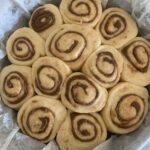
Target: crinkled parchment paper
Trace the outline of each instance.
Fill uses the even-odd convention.
[[[15,30],[20,27],[27,26],[29,19],[34,8],[38,7],[39,5],[47,3],[51,3],[59,5],[60,0],[0,0],[0,71],[5,65],[10,64],[6,56],[5,49],[6,42],[10,34]],[[16,120],[16,112],[5,106],[0,99],[0,150],[59,150],[55,142],[56,141],[52,141],[47,145],[46,145],[27,136],[21,133],[17,125]],[[93,150],[150,150],[150,110],[144,122],[138,130],[132,133],[126,135],[116,136],[112,136],[108,140],[97,147]],[[120,7],[129,12],[136,19],[140,29],[139,36],[142,36],[150,40],[150,0],[102,0],[103,8],[108,7]],[[150,87],[148,87],[148,88],[150,92]]]

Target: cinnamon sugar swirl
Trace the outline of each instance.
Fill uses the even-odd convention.
[[[72,74],[65,80],[65,81],[62,88],[61,95],[62,103],[69,109],[76,112],[85,113],[95,112],[99,111],[105,106],[107,99],[107,90],[99,85],[89,77],[86,75],[82,73],[77,72]]]
[[[50,4],[45,4],[45,5],[38,7],[33,13],[30,19],[29,24],[30,28],[31,28],[36,32],[42,37],[45,39],[47,39],[47,38],[52,31],[60,25],[61,25],[63,21],[62,22],[62,18],[58,8],[54,5]]]
[[[26,66],[8,65],[10,66],[5,67],[2,71],[0,77],[0,91],[2,98],[3,102],[10,107],[14,109],[18,110],[26,100],[33,96],[34,92],[32,85],[31,72],[31,68]]]
[[[54,56],[57,57],[63,61],[67,63],[72,70],[79,70],[84,62],[90,54],[94,51],[100,46],[101,42],[100,38],[97,32],[91,28],[78,25],[70,24],[64,24],[66,25],[62,25],[53,32],[50,35],[46,42],[46,54],[50,56]]]
[[[76,24],[84,25],[92,27],[96,26],[102,14],[102,11],[101,0],[69,0],[62,0],[60,6],[60,10],[62,15],[65,22],[65,23],[69,23]]]
[[[81,114],[73,112],[69,112],[66,119],[62,125],[61,126],[56,139],[58,144],[61,149],[62,150],[90,150],[92,149],[101,143],[106,140],[107,134],[106,126],[105,125],[102,118],[101,118],[100,114],[96,113],[86,114],[81,113]]]
[[[32,70],[32,74],[33,82],[35,90],[39,95],[46,96],[53,98],[59,98],[60,96],[60,92],[62,88],[62,85],[67,76],[71,73],[71,71],[69,67],[64,62],[57,58],[53,57],[45,56],[47,57],[42,57],[37,60],[33,65]]]
[[[19,126],[24,133],[32,137],[45,143],[55,138],[56,134],[58,131],[60,127],[66,116],[67,112],[65,108],[61,103],[60,101],[40,96],[34,96],[25,103],[24,104],[21,108],[18,113],[17,119]]]
[[[133,19],[128,13],[123,10],[119,8],[109,8],[104,11],[99,23],[98,24],[96,28],[96,29],[100,34],[101,40],[102,38],[102,43],[107,45],[111,45],[115,47],[115,48],[119,48],[121,47],[136,36],[138,32],[138,29],[136,23]]]
[[[145,118],[146,115],[148,111],[148,92],[146,88],[138,86],[135,85],[127,82],[122,82],[124,83],[120,83],[114,87],[109,91],[109,94],[107,103],[104,108],[102,112],[102,115],[108,129],[110,131],[114,133],[123,134],[129,133],[137,129],[141,124]]]
[[[120,52],[121,52],[124,59],[124,68],[122,74],[122,80],[126,81],[131,82],[138,85],[145,86],[149,84],[150,84],[150,43],[146,40],[145,39],[140,37],[136,37],[128,43],[123,47],[121,48]]]
[[[28,65],[28,66],[32,65],[34,61],[38,59],[40,56],[44,56],[45,54],[45,43],[43,39],[35,32],[29,28],[24,27],[17,30],[10,36],[7,42],[6,49],[7,54],[8,58],[9,59],[11,63],[18,65]]]
[[[119,52],[115,48],[111,46],[103,45],[97,51],[93,52],[91,56],[87,59],[82,69],[84,73],[90,76],[91,77],[98,83],[102,86],[106,88],[108,88],[112,87],[119,82],[122,70],[123,70],[123,58]]]

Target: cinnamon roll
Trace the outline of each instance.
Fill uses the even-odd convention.
[[[11,63],[18,65],[32,65],[34,61],[40,57],[45,55],[45,43],[43,39],[35,32],[32,29],[24,27],[17,30],[11,35],[7,42],[6,50],[8,58],[9,59]]]
[[[62,0],[60,4],[60,10],[62,15],[65,22],[66,23],[71,23],[76,24],[85,25],[93,27],[97,24],[102,14],[102,10],[101,1],[99,0],[67,0]]]
[[[28,99],[34,95],[34,91],[32,86],[31,73],[31,68],[26,66],[25,66],[10,65],[6,67],[1,71],[0,80],[0,91],[3,102],[8,106],[14,109],[19,109],[24,102]]]
[[[90,54],[100,46],[101,42],[100,38],[97,32],[95,31],[91,28],[83,26],[70,24],[64,24],[66,25],[62,25],[53,32],[51,33],[46,42],[46,54],[52,56],[58,57],[69,65],[71,69],[75,70],[79,70],[86,59]]]
[[[121,47],[136,36],[138,32],[138,29],[136,23],[133,19],[128,13],[123,10],[119,8],[109,8],[104,11],[99,23],[98,24],[96,28],[96,29],[100,34],[101,40],[102,38],[102,43],[107,45],[111,45],[115,47],[115,48],[119,48]]]
[[[75,112],[84,113],[96,112],[101,110],[105,105],[107,100],[107,96],[108,94],[105,88],[102,87],[95,82],[90,78],[84,74],[79,72],[77,72],[72,74],[64,81],[63,87],[61,91],[61,99],[63,104],[69,109]]]
[[[24,104],[19,111],[17,117],[18,124],[24,134],[26,134],[36,139],[45,143],[46,143],[55,138],[56,134],[58,131],[67,114],[67,112],[65,108],[61,103],[60,101],[40,96],[34,96],[25,103]]]
[[[66,118],[66,119],[61,126],[59,130],[56,138],[57,142],[58,143],[61,150],[91,150],[95,147],[101,143],[106,140],[107,134],[106,126],[105,125],[102,118],[101,118],[100,114],[96,113],[86,114],[81,113],[81,114],[73,112],[69,112]]]
[[[146,40],[145,39],[140,37],[136,37],[128,43],[120,50],[123,56],[124,60],[124,68],[122,74],[122,80],[131,82],[138,85],[145,86],[149,84],[150,84],[150,43]]]
[[[102,111],[102,116],[104,120],[109,131],[115,133],[120,134],[124,134],[129,133],[137,129],[141,124],[145,118],[146,115],[148,111],[148,92],[146,88],[135,85],[127,82],[122,82],[124,83],[120,83],[114,87],[110,90],[107,103]]]
[[[34,87],[37,94],[43,96],[47,96],[53,98],[58,98],[60,97],[60,93],[62,86],[63,83],[65,79],[71,72],[70,68],[62,61],[59,59],[54,57],[50,57],[46,56],[47,57],[42,57],[37,60],[33,65],[32,70],[32,75]]]
[[[109,88],[113,86],[118,83],[119,79],[120,81],[120,76],[123,69],[123,59],[120,53],[114,47],[105,45],[103,46],[101,46],[97,51],[93,52],[91,56],[87,59],[82,69],[84,73],[85,73],[91,77],[98,83],[102,86],[106,88]]]
[[[47,38],[52,31],[57,27],[63,23],[62,18],[60,13],[58,9],[55,5],[50,4],[46,4],[42,6],[37,8],[33,13],[30,19],[29,24],[30,28],[31,28],[41,36],[42,38],[47,39]]]

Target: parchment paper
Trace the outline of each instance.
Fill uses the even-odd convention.
[[[33,10],[40,5],[47,3],[53,3],[59,6],[60,0],[0,0],[0,71],[4,66],[10,64],[6,56],[5,49],[6,42],[10,34],[15,30],[20,27],[27,26],[29,18]],[[0,150],[59,150],[55,141],[51,141],[50,143],[46,145],[27,136],[21,133],[17,125],[16,120],[16,112],[5,106],[0,99]],[[150,110],[144,122],[139,129],[132,133],[125,135],[117,136],[112,136],[108,140],[97,147],[93,150],[150,150]],[[150,40],[150,0],[102,0],[103,8],[108,7],[120,7],[131,13],[134,18],[136,19],[140,29],[139,36],[142,36]],[[149,88],[150,92],[150,87],[146,87]]]

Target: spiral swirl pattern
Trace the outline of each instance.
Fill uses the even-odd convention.
[[[27,126],[30,132],[26,133],[28,134],[30,135],[30,133],[35,134],[42,134],[47,132],[47,135],[44,135],[43,138],[40,138],[38,135],[40,141],[41,140],[45,140],[50,136],[53,126],[55,119],[54,113],[49,109],[44,107],[41,107],[37,108],[33,110],[28,114],[26,122]],[[38,121],[36,123],[32,121],[35,116],[37,117],[34,119]],[[21,114],[23,115],[22,117],[26,114]],[[25,130],[25,132],[29,131],[27,130]],[[39,114],[41,113],[42,115]],[[37,126],[36,128],[34,127]],[[25,129],[24,126],[23,128]]]
[[[32,28],[37,32],[41,32],[47,29],[53,25],[54,23],[55,25],[55,17],[53,13],[47,10],[46,11],[44,7],[43,7],[41,8],[40,8],[36,11],[32,17],[31,24]]]
[[[105,88],[109,88],[113,86],[119,81],[121,72],[122,72],[123,66],[123,59],[119,52],[114,48],[110,46],[108,46],[104,45],[106,46],[101,46],[99,50],[95,51],[87,60],[83,67],[83,72],[87,74],[93,78],[95,80],[101,85],[105,87]]]
[[[123,95],[120,99],[120,100],[117,105],[115,109],[116,110],[111,109],[112,114],[111,115],[113,122],[118,126],[122,128],[128,128],[133,126],[138,123],[143,116],[144,114],[144,109],[145,105],[142,97],[137,96],[139,95],[131,94],[126,94],[128,95]],[[114,112],[118,115],[115,117],[113,117],[113,112]],[[123,111],[126,111],[127,109],[129,114],[128,115]]]
[[[36,32],[29,28],[25,27],[17,30],[10,36],[7,42],[6,49],[7,54],[8,58],[9,59],[11,63],[18,65],[27,66],[31,66],[35,60],[39,58],[40,56],[44,56],[45,54],[45,42]]]
[[[69,100],[72,105],[75,105],[76,103],[82,105],[89,105],[93,103],[94,103],[94,102],[98,96],[99,95],[99,91],[98,90],[92,81],[87,78],[86,76],[82,75],[77,75],[79,76],[74,76],[67,81],[66,89],[67,89],[71,92],[66,91],[65,95],[67,99],[68,100]],[[84,95],[85,95],[83,99],[82,100],[82,96],[80,96],[80,92],[82,92],[78,89],[82,89]],[[91,85],[91,89],[93,89],[91,93],[86,92],[88,91],[87,88],[90,87]],[[92,93],[94,93],[93,97],[92,94]]]
[[[29,22],[29,27],[31,28],[39,34],[42,38],[46,40],[51,33],[52,32],[59,26],[62,25],[63,22],[62,17],[59,10],[55,5],[50,4],[46,4],[41,6],[36,9],[35,10],[32,15]]]
[[[122,78],[124,81],[128,81],[138,85],[145,86],[149,84],[150,82],[150,75],[149,77],[150,69],[150,43],[146,40],[142,38],[138,37],[136,37],[124,46],[121,50],[122,56],[123,54],[124,62],[124,69],[122,73]]]
[[[50,44],[49,45],[49,49],[51,49],[52,56],[53,55],[57,57],[60,58],[64,61],[66,62],[70,62],[78,60],[81,56],[87,44],[86,42],[86,38],[80,33],[73,31],[69,31],[61,34],[59,31],[59,36],[55,35],[52,39]],[[64,39],[69,39],[69,37],[73,37],[70,40],[70,45],[67,45],[63,50],[63,46],[64,42],[63,44]],[[79,51],[76,51],[78,46],[81,45],[80,47],[81,48],[77,50]],[[72,57],[68,57],[69,52],[70,53],[73,55],[69,55]],[[50,48],[53,47],[54,47],[54,49]],[[72,36],[73,35],[75,36]]]
[[[59,71],[57,70],[52,66],[46,65],[45,66],[41,66],[37,72],[37,76],[35,80],[36,87],[43,93],[47,95],[54,95],[59,94],[57,93],[61,90],[60,89],[62,82],[62,77],[60,73],[61,72],[57,72]],[[42,84],[42,77],[44,77],[40,74],[42,74],[42,71],[44,75],[44,72],[47,72],[46,77],[47,75],[47,79],[48,77],[50,81],[51,80],[50,82],[54,83],[52,85],[52,87],[48,87],[48,85],[44,84]],[[53,73],[53,77],[52,75]]]
[[[35,52],[34,47],[32,43],[28,38],[24,37],[18,37],[20,38],[16,38],[12,46],[12,57],[17,60],[22,61],[26,61],[32,59],[35,54]]]
[[[113,12],[110,14],[106,15],[103,22],[100,26],[99,29],[102,34],[104,38],[108,40],[117,36],[124,32],[126,28],[126,20],[121,16],[116,14],[116,12],[113,13]]]
[[[71,149],[75,150],[75,149],[80,149],[80,147],[78,148],[78,144],[79,145],[81,146],[83,150],[90,150],[94,148],[94,147],[102,142],[106,139],[107,135],[106,128],[100,114],[94,113],[87,114],[81,113],[70,112],[67,117],[65,121],[62,125],[58,133],[57,137],[57,141],[61,149],[65,148],[70,150]],[[65,134],[65,138],[64,136]],[[66,141],[68,142],[65,142]]]
[[[85,75],[81,73],[75,73],[68,77],[63,88],[64,91],[62,93],[62,100],[64,104],[67,107],[72,110],[76,112],[85,111],[85,112],[92,111],[98,111],[97,109],[102,109],[103,105],[104,106],[107,95],[107,94],[106,90],[95,83],[95,82]],[[97,103],[99,103],[99,107],[95,108]],[[101,96],[101,100],[100,98]],[[94,107],[95,109],[93,109]]]
[[[32,103],[33,110],[32,108],[28,108],[28,106],[24,107],[24,110],[21,114],[21,120],[20,120],[22,128],[24,132],[32,137],[42,141],[46,141],[50,136],[53,129],[54,124],[55,120],[55,116],[53,111],[47,107],[41,106],[39,106],[38,101],[35,100],[30,103],[31,105]]]
[[[51,57],[45,56],[47,57],[42,57],[37,60],[33,65],[32,70],[32,74],[34,83],[35,91],[40,95],[47,96],[55,98],[57,98],[59,97],[63,82],[66,77],[67,76],[71,73],[70,68],[63,62],[57,58],[53,57]]]
[[[68,23],[81,24],[85,24],[94,27],[97,23],[101,16],[102,12],[101,2],[97,0],[86,0],[88,1],[80,0],[62,0],[61,4],[60,5],[60,10],[64,19],[65,22]]]
[[[138,33],[138,29],[136,24],[129,14],[123,10],[119,8],[110,8],[106,10],[105,10],[96,28],[98,32],[99,32],[102,39],[102,43],[106,44],[107,45],[111,45],[115,47],[116,48],[120,48],[129,41],[135,37],[136,37],[137,33]]]
[[[59,101],[49,99],[45,97],[38,96],[34,96],[36,97],[33,97],[23,105],[19,111],[17,118],[19,126],[20,126],[23,132],[38,140],[45,142],[47,142],[54,138],[59,127],[61,122],[63,121],[66,114],[66,110],[65,109]],[[60,110],[60,112],[58,112],[55,110],[56,108]],[[61,113],[63,112],[61,120],[60,117]]]
[[[108,52],[102,52],[101,54],[100,52],[96,60],[97,64],[96,62],[96,66],[99,72],[103,75],[107,77],[109,77],[113,75],[115,75],[115,80],[118,73],[117,69],[115,68],[117,68],[117,64],[112,54]],[[111,68],[111,71],[109,72],[106,71],[101,69],[102,68],[98,66],[98,62],[107,63],[109,63]],[[94,74],[94,75],[97,79],[101,80],[99,77],[98,75]],[[115,81],[114,80],[113,78],[112,81],[108,81],[111,82]],[[106,82],[107,81],[103,81],[102,79],[102,82]]]
[[[23,100],[25,98],[28,92],[27,82],[25,77],[19,72],[15,71],[17,72],[12,72],[7,75],[4,80],[3,90],[5,95],[8,97],[8,102],[11,104],[16,104]]]
[[[149,46],[146,42],[138,40],[136,40],[132,42],[123,48],[121,51],[123,55],[130,64],[138,71],[143,73],[147,72],[149,66],[150,60],[149,61],[150,55],[150,44]]]
[[[99,128],[99,123],[97,119],[93,116],[89,114],[80,115],[76,113],[72,113],[71,115],[72,131],[73,134],[75,138],[83,142],[88,142],[94,140],[97,136]],[[100,133],[98,134],[101,134],[101,130],[100,128]]]
[[[18,110],[27,99],[33,96],[34,92],[32,85],[31,76],[31,69],[30,67],[22,66],[13,65],[9,65],[2,70],[0,78],[0,91],[2,99],[6,105],[17,110]]]
[[[143,121],[148,110],[148,93],[146,89],[145,88],[136,86],[129,83],[120,83],[110,91],[110,95],[108,99],[108,103],[104,109],[102,113],[107,126],[109,130],[115,133],[123,134],[131,132],[137,129],[139,126]],[[105,116],[108,115],[108,117]]]
[[[75,70],[79,69],[85,60],[89,55],[89,54],[97,48],[101,44],[100,39],[98,35],[94,30],[90,28],[77,25],[72,25],[66,24],[68,25],[63,25],[52,33],[49,37],[46,42],[46,51],[47,55],[51,55],[59,58],[68,64],[71,68],[71,69]],[[90,35],[91,35],[91,37],[87,36]]]

